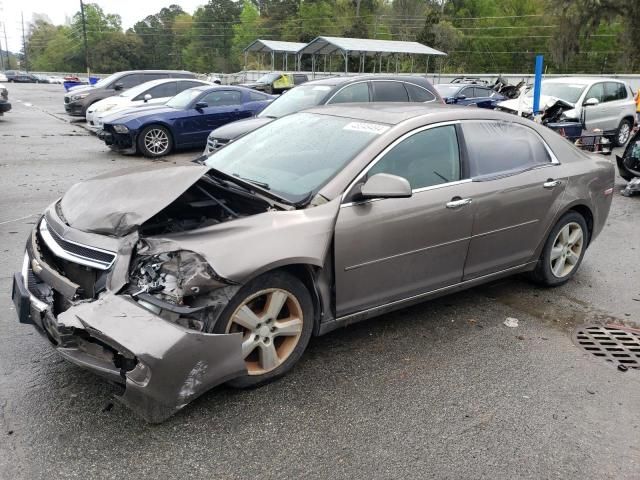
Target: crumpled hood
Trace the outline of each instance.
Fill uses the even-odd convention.
[[[82,231],[117,236],[126,235],[165,208],[201,178],[210,168],[195,164],[184,165],[154,166],[137,167],[104,174],[73,185],[61,199],[61,209],[66,222],[72,227]]]
[[[533,109],[533,96],[526,96],[521,100],[517,98],[504,101],[497,104],[497,107],[511,110],[517,112],[520,107],[523,113],[532,113]],[[553,105],[559,101],[569,107],[573,108],[574,105],[556,97],[551,96],[541,95],[540,100],[540,108],[543,110]]]

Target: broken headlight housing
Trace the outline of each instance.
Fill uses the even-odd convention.
[[[193,252],[187,251],[176,251],[146,256],[139,256],[134,258],[130,274],[131,285],[135,294],[148,293],[163,301],[177,305],[183,305],[188,297],[194,297],[225,286],[229,284],[218,277],[205,259]]]

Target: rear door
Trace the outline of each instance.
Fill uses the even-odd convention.
[[[535,251],[544,238],[549,227],[559,208],[567,179],[559,176],[559,164],[540,136],[531,128],[515,123],[499,121],[468,121],[461,124],[469,159],[472,187],[471,195],[475,208],[474,226],[464,269],[464,281],[514,267],[533,261]]]
[[[389,173],[408,179],[414,193],[410,198],[374,199],[362,202],[352,202],[348,195],[340,209],[336,223],[334,243],[335,248],[336,302],[337,315],[341,316],[452,285],[461,280],[473,222],[473,204],[461,200],[468,198],[471,182],[467,180],[458,145],[458,133],[455,125],[451,124],[415,130],[400,138],[379,155],[356,183],[378,173]]]

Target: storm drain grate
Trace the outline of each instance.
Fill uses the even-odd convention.
[[[588,325],[577,328],[574,335],[574,342],[588,352],[595,356],[616,364],[629,368],[640,369],[640,330],[619,326],[607,325],[609,326],[592,325]]]

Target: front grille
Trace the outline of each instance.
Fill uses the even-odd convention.
[[[229,139],[213,138],[208,138],[207,143],[207,153],[211,153],[221,148],[226,145],[229,141]]]
[[[43,220],[40,226],[40,237],[47,245],[54,255],[61,257],[72,262],[96,268],[102,270],[108,270],[116,259],[115,253],[80,244],[66,240],[51,228],[47,225],[46,221]]]

